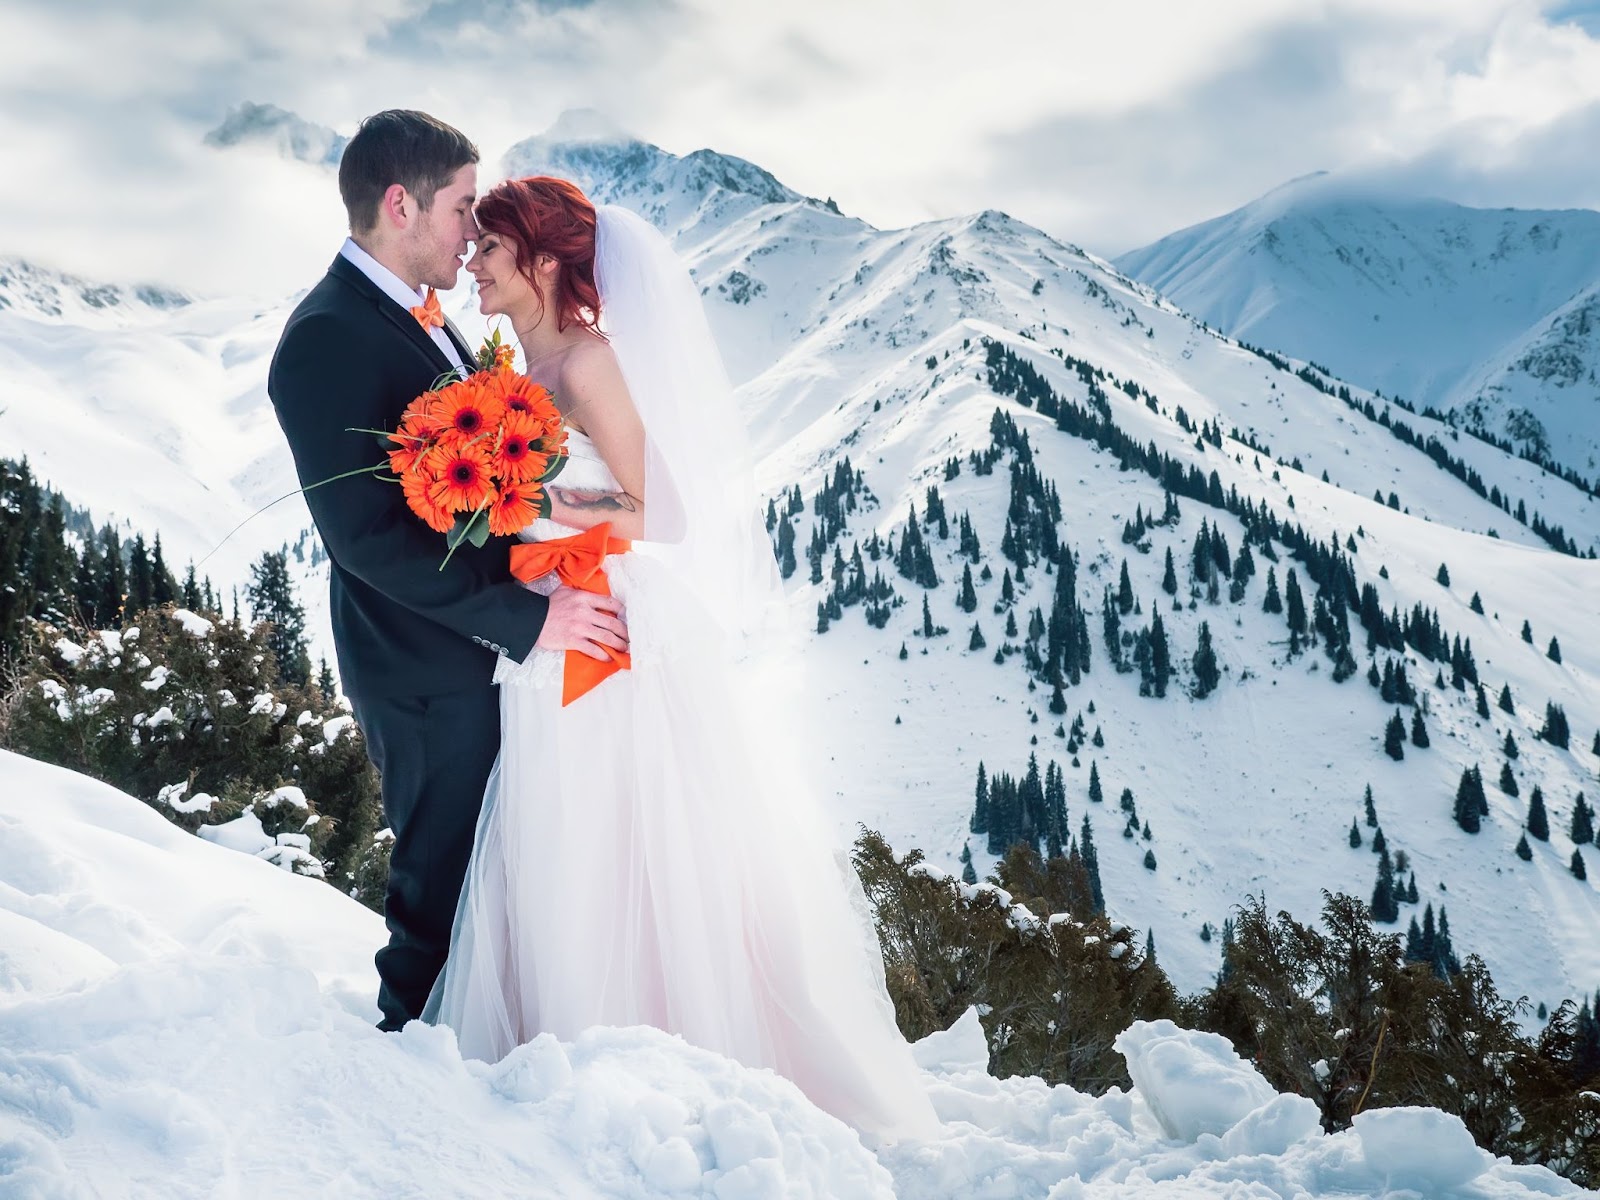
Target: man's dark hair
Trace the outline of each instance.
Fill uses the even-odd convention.
[[[424,211],[430,208],[435,194],[462,167],[479,161],[478,149],[464,134],[434,117],[420,111],[393,109],[368,116],[345,148],[339,166],[339,187],[353,233],[366,233],[376,225],[383,196],[389,187],[398,183],[414,196]]]

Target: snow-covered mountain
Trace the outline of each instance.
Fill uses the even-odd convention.
[[[1238,210],[1183,230],[1117,258],[1116,265],[1205,321],[1235,337],[1323,364],[1336,374],[1455,416],[1463,427],[1484,430],[1520,449],[1575,471],[1590,483],[1600,479],[1600,213],[1589,211],[1478,210],[1434,199],[1403,197],[1320,173],[1292,181]]]
[[[327,127],[307,120],[277,106],[246,101],[229,110],[222,121],[205,135],[205,144],[218,148],[241,146],[265,146],[283,157],[321,166],[336,166],[350,138]]]
[[[1159,959],[1181,989],[1202,987],[1218,968],[1219,941],[1203,939],[1248,892],[1310,919],[1325,888],[1370,896],[1377,868],[1362,802],[1368,784],[1390,853],[1407,853],[1421,901],[1401,906],[1400,933],[1425,904],[1447,907],[1458,952],[1482,953],[1504,990],[1552,1005],[1600,984],[1600,897],[1568,869],[1573,853],[1600,860],[1567,836],[1580,791],[1600,802],[1592,740],[1600,723],[1600,564],[1550,549],[1551,528],[1586,554],[1600,548],[1600,502],[1528,461],[1298,362],[1251,353],[1100,259],[996,211],[884,231],[789,190],[754,165],[706,150],[682,157],[576,117],[508,154],[506,173],[567,173],[601,199],[636,207],[671,235],[695,272],[751,426],[768,496],[802,490],[792,592],[797,619],[813,627],[831,592],[835,548],[847,565],[856,545],[898,596],[877,628],[850,604],[811,645],[815,770],[841,825],[863,822],[952,872],[969,841],[981,874],[992,860],[969,827],[977,767],[1021,777],[1031,755],[1062,768],[1070,828],[1092,819],[1110,913],[1153,934]],[[169,563],[198,557],[251,510],[294,485],[264,393],[265,366],[290,304],[215,298],[156,314],[128,329],[0,308],[0,379],[14,400],[0,419],[0,454],[29,453],[39,474],[80,504],[163,532]],[[1467,641],[1492,715],[1417,646],[1371,653],[1351,611],[1356,675],[1339,683],[1321,646],[1291,656],[1284,616],[1262,611],[1267,567],[1283,588],[1293,567],[1313,609],[1310,569],[1282,535],[1258,540],[1262,512],[1286,535],[1337,551],[1385,614],[1436,616],[1446,638]],[[1089,614],[1090,669],[1051,712],[1052,692],[1024,667],[1031,612],[1051,613],[1057,574],[1032,561],[1007,606],[1001,592],[1016,569],[1001,553],[1014,512],[1011,464],[1026,456],[1061,503],[1054,535],[1075,554],[1076,599]],[[1101,591],[1118,586],[1124,559],[1138,608],[1121,619],[1130,634],[1160,612],[1177,671],[1166,699],[1141,696],[1139,673],[1117,673],[1100,638]],[[1404,662],[1432,741],[1395,762],[1382,750],[1384,727],[1396,708],[1363,680],[1369,663]],[[245,527],[207,569],[226,587],[264,547],[305,545],[305,506],[292,498]],[[1191,582],[1192,547],[1203,522],[1237,552],[1248,536],[1259,568],[1235,602]],[[821,583],[808,583],[815,496],[847,457],[865,489],[821,538]],[[1028,365],[1058,402],[1095,415],[1096,431],[1068,428],[990,370],[1001,351]],[[926,590],[868,551],[874,537],[902,547],[913,504],[940,585]],[[1458,779],[1474,763],[1490,784],[1482,833],[1463,833],[1451,818]],[[1533,785],[1540,785],[1553,832],[1524,862],[1514,852]],[[1187,695],[1202,622],[1220,663],[1221,687],[1202,700]],[[1537,740],[1548,702],[1561,706],[1571,726],[1570,749]],[[483,325],[465,286],[447,300],[469,337]],[[1508,733],[1516,744],[1516,798],[1496,788]],[[1166,508],[1164,481],[1183,490],[1175,521],[1123,531]],[[947,540],[925,518],[936,486],[951,532]],[[1125,841],[1118,798],[1126,787],[1138,817]],[[323,587],[308,550],[302,583],[319,604]],[[980,548],[964,559],[957,528],[966,514]],[[959,606],[965,565],[973,570],[975,609]],[[1154,479],[1141,464],[1163,455],[1178,473]],[[1176,559],[1175,597],[1162,590],[1166,551]],[[997,409],[1018,431],[995,436]],[[1091,766],[1106,799],[1088,799]]]

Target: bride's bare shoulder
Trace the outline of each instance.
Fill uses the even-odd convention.
[[[598,337],[590,337],[575,344],[563,355],[559,370],[559,386],[568,394],[589,394],[597,391],[611,391],[621,384],[622,374],[616,355],[609,343]]]

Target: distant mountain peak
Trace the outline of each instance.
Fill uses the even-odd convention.
[[[93,314],[126,316],[140,307],[159,312],[182,307],[190,303],[189,297],[173,289],[151,284],[121,285],[96,282],[16,257],[0,257],[0,311],[9,310],[38,317],[83,319]]]
[[[292,112],[271,104],[246,101],[229,110],[220,124],[208,132],[203,139],[206,145],[221,149],[247,145],[261,145],[275,150],[283,157],[321,166],[333,166],[337,164],[349,139],[327,127],[307,120]]]
[[[790,189],[769,172],[747,160],[703,147],[680,156],[626,131],[605,114],[589,108],[564,111],[549,128],[510,147],[501,161],[504,176],[552,175],[573,180],[598,203],[627,203],[663,228],[694,220],[684,206],[710,205],[725,213],[729,205],[739,208],[810,203],[825,209],[828,205]]]

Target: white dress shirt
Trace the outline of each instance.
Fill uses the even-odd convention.
[[[425,302],[426,290],[412,290],[391,271],[363,249],[352,238],[347,238],[340,250],[341,255],[355,266],[384,293],[407,311]],[[443,327],[431,327],[426,331],[450,362],[459,367],[465,366],[457,349]]]

